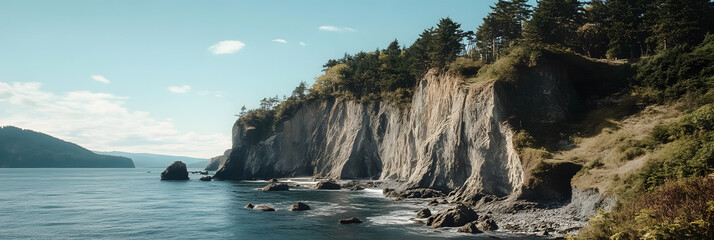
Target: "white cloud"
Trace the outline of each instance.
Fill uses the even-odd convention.
[[[304,42],[300,41],[299,43],[301,46],[305,46],[308,45]]]
[[[106,83],[110,83],[110,81],[103,76],[101,75],[91,75],[91,78],[99,82]]]
[[[167,89],[171,92],[176,93],[185,93],[187,92],[192,88],[188,85],[184,85],[182,86],[171,86]]]
[[[110,94],[85,91],[76,91],[58,94],[41,91],[41,83],[8,83],[0,82],[0,107],[4,110],[0,115],[0,125],[11,125],[45,133],[80,145],[91,150],[106,151],[145,152],[160,154],[178,155],[207,158],[221,153],[230,146],[230,136],[217,133],[199,133],[191,131],[179,131],[171,119],[156,119],[147,112],[129,110],[123,105],[129,98]]]
[[[212,53],[216,55],[227,54],[231,54],[236,52],[243,48],[245,44],[239,41],[229,40],[224,40],[226,41],[221,41],[209,47],[208,50],[212,52]]]
[[[275,39],[273,40],[272,41],[272,42],[285,43],[287,43],[287,41],[283,39]]]
[[[347,31],[351,32],[355,32],[358,30],[348,27],[339,27],[326,25],[324,26],[319,26],[318,30],[330,31],[343,32]]]

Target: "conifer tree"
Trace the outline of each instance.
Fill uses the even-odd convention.
[[[532,18],[526,25],[524,36],[526,40],[532,43],[554,44],[569,47],[575,47],[577,38],[576,31],[582,24],[581,5],[583,4],[577,0],[540,0],[533,13]]]

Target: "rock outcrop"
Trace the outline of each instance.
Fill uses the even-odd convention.
[[[310,206],[302,202],[296,202],[296,203],[292,205],[290,210],[293,211],[300,211],[309,210],[311,209]]]
[[[430,209],[426,208],[422,209],[417,212],[416,218],[427,218],[431,216],[432,215]]]
[[[175,161],[175,162],[168,166],[161,174],[161,180],[189,180],[186,164],[180,161]]]
[[[205,168],[205,170],[210,171],[215,171],[221,168],[225,163],[231,151],[231,149],[229,149],[225,151],[223,155],[218,156],[211,158],[210,162],[209,163]]]

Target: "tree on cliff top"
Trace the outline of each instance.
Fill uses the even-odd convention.
[[[571,48],[576,46],[576,31],[582,24],[582,18],[581,9],[582,3],[576,0],[540,0],[533,13],[532,18],[526,25],[524,36],[528,42],[535,43],[540,43],[552,45],[558,45]]]

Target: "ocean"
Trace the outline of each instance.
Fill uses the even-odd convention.
[[[455,228],[434,229],[409,220],[416,215],[416,211],[425,207],[427,201],[415,199],[396,201],[383,197],[380,189],[369,189],[362,191],[295,189],[289,191],[263,192],[255,189],[265,186],[266,181],[218,181],[204,182],[197,180],[203,175],[190,175],[190,181],[159,181],[160,168],[111,169],[84,169],[0,168],[0,239],[245,239],[273,239],[280,240],[303,239],[407,239],[411,240],[443,238],[454,239],[537,239],[532,237],[496,232],[475,235],[456,232]],[[263,212],[243,208],[247,203],[272,205],[276,212]],[[312,210],[297,212],[289,211],[290,206],[299,200],[311,206]],[[338,218],[358,217],[365,223],[359,224],[339,225]],[[430,209],[434,212],[447,206],[442,206]],[[304,185],[310,182],[296,182]]]

